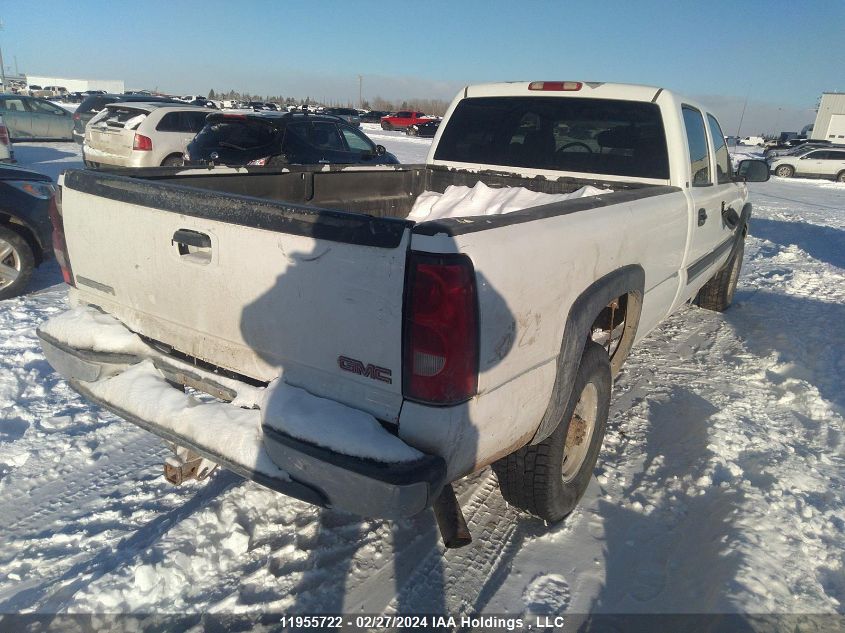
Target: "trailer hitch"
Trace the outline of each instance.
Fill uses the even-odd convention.
[[[174,485],[180,485],[186,481],[193,479],[201,481],[207,478],[219,465],[195,453],[187,448],[170,444],[174,454],[165,459],[164,470],[165,478]]]

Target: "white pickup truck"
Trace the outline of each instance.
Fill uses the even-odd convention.
[[[371,167],[293,166],[282,168],[149,169],[119,174],[69,170],[63,176],[54,214],[54,243],[74,308],[42,325],[39,332],[47,359],[81,394],[171,442],[177,452],[164,467],[169,479],[203,478],[215,463],[306,502],[376,517],[406,517],[434,506],[447,545],[465,544],[467,537],[450,483],[491,464],[507,501],[551,522],[571,513],[589,482],[605,431],[612,379],[632,347],[676,308],[691,300],[716,311],[728,308],[736,285],[750,213],[745,182],[769,179],[764,161],[743,161],[734,172],[718,121],[704,107],[661,88],[584,82],[519,82],[467,86],[453,101],[423,165]],[[431,203],[457,193],[469,201],[470,215]],[[502,199],[531,201],[515,209]]]

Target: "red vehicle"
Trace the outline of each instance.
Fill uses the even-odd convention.
[[[387,116],[381,118],[381,125],[382,129],[387,130],[404,129],[411,125],[430,121],[432,117],[430,117],[421,112],[411,111],[400,111],[395,114]]]

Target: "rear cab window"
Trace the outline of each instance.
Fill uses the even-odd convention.
[[[482,97],[464,99],[459,103],[442,135],[434,156],[436,160],[660,179],[669,179],[668,153],[661,114],[657,104],[631,101],[572,97]]]

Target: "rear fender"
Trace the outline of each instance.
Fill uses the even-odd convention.
[[[571,393],[572,386],[591,327],[601,310],[617,297],[628,294],[628,302],[623,337],[613,363],[620,366],[632,346],[639,321],[645,284],[645,273],[640,265],[628,265],[610,273],[593,283],[574,301],[567,317],[558,362],[557,375],[548,407],[530,444],[537,444],[547,438],[555,429],[560,421]],[[612,365],[614,375],[620,367]]]

